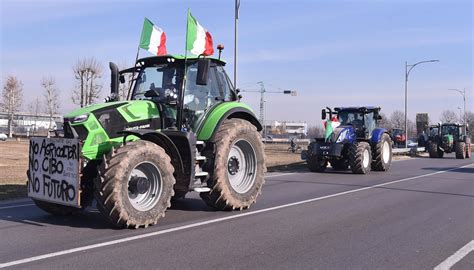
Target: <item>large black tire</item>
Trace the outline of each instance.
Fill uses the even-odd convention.
[[[371,170],[372,152],[369,143],[365,142],[357,142],[349,147],[349,162],[352,172],[356,174],[368,174]]]
[[[264,176],[266,170],[264,148],[260,135],[254,125],[247,121],[242,119],[226,119],[219,128],[214,138],[215,151],[214,166],[208,181],[208,185],[212,191],[200,193],[201,198],[210,206],[217,209],[222,210],[246,209],[256,202],[256,198],[261,194],[263,185],[265,181]],[[245,166],[241,165],[245,162]]]
[[[76,214],[82,212],[86,208],[91,205],[94,197],[93,194],[93,182],[97,175],[97,164],[91,160],[87,165],[82,171],[81,182],[81,199],[80,197],[81,208],[72,207],[44,201],[32,199],[36,206],[46,212],[51,214],[55,216],[66,216]]]
[[[307,165],[308,169],[312,172],[323,172],[326,170],[328,163],[327,161],[320,158],[316,156],[310,156],[307,161]]]
[[[439,153],[437,144],[435,142],[429,141],[428,140],[427,147],[430,159],[431,158],[439,158],[438,153]]]
[[[115,226],[137,228],[156,224],[161,217],[164,217],[166,209],[170,207],[170,202],[171,198],[174,194],[173,187],[175,183],[175,179],[173,175],[174,171],[170,158],[163,148],[149,141],[139,140],[140,141],[130,142],[123,146],[117,149],[112,149],[107,156],[105,154],[99,173],[100,177],[95,182],[95,196],[99,211]],[[142,192],[138,191],[138,184],[133,185],[133,181],[139,178],[149,180],[149,185],[142,187]]]
[[[335,170],[347,170],[349,167],[349,161],[343,158],[342,159],[336,160],[332,160],[330,161],[331,167]]]
[[[457,142],[454,147],[455,149],[455,153],[456,159],[465,159],[466,157],[466,143],[464,142]]]
[[[377,171],[387,171],[390,169],[392,158],[392,148],[391,146],[392,144],[390,136],[386,133],[384,133],[381,138],[381,139],[375,146],[373,150],[372,170]]]

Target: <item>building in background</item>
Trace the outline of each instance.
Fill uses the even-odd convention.
[[[287,138],[296,137],[301,138],[307,135],[308,126],[306,122],[300,121],[270,121],[265,123],[266,135],[275,138]]]
[[[21,112],[14,115],[13,126],[13,134],[17,136],[21,135],[24,136],[31,136],[37,134],[45,134],[49,129],[54,130],[58,129],[62,129],[63,118],[62,115],[53,115],[53,121],[50,121],[49,115],[44,113],[27,113]],[[0,112],[0,132],[4,133],[8,132],[8,114],[5,112]]]

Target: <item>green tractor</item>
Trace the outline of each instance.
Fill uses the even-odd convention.
[[[139,59],[135,67],[120,71],[114,63],[110,63],[111,73],[111,98],[105,103],[91,105],[74,111],[64,116],[64,138],[33,138],[30,142],[30,158],[28,174],[28,193],[38,207],[54,215],[66,215],[75,213],[91,205],[94,199],[99,210],[114,226],[136,228],[156,224],[175,199],[184,198],[186,193],[196,190],[207,205],[220,210],[249,209],[261,192],[266,169],[260,131],[262,127],[249,106],[239,101],[241,97],[231,84],[224,70],[225,62],[219,59],[196,57],[186,59],[182,56],[168,55]],[[117,101],[119,83],[125,83],[124,76],[127,72],[136,75],[126,101]]]
[[[469,132],[468,125],[464,125],[453,123],[446,123],[442,124],[440,123],[436,126],[430,126],[430,135],[426,146],[429,153],[430,158],[443,158],[444,153],[450,153],[455,152],[456,159],[463,159],[471,157],[471,140],[469,136]]]

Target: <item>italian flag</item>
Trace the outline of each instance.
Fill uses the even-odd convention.
[[[145,18],[142,31],[139,47],[148,51],[154,55],[160,56],[167,54],[166,47],[166,36],[164,31],[160,28],[155,25],[149,20]]]
[[[192,15],[189,11],[188,13],[187,28],[187,42],[186,47],[187,51],[189,51],[193,54],[198,56],[201,55],[208,56],[214,53],[212,36]]]

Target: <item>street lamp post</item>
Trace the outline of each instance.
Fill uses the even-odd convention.
[[[405,64],[405,148],[408,148],[408,133],[407,110],[407,100],[408,82],[408,78],[411,71],[414,67],[420,64],[426,63],[439,62],[439,60],[428,60],[426,61],[421,61],[414,64],[409,65],[406,61]]]
[[[447,89],[449,90],[459,92],[463,97],[463,110],[464,112],[463,117],[463,121],[461,122],[466,123],[466,95],[465,97],[466,91],[464,87],[463,91],[462,91],[458,89]]]
[[[462,122],[462,118],[461,107],[456,107],[459,109],[460,123]]]

